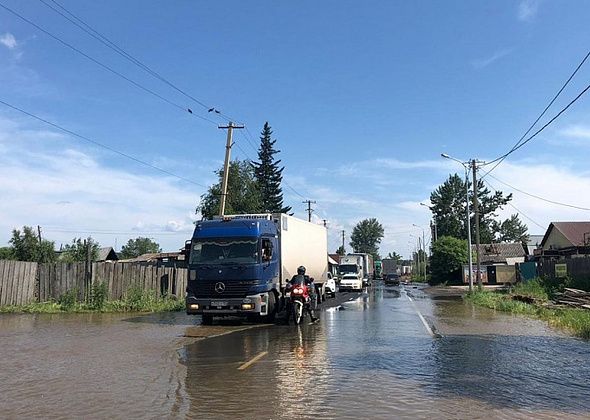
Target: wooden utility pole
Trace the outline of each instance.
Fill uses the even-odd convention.
[[[345,230],[343,230],[341,231],[342,239],[342,250],[344,253],[345,249]]]
[[[472,159],[473,181],[473,201],[475,217],[475,224],[476,246],[476,265],[477,269],[476,276],[478,288],[481,290],[482,286],[481,272],[480,245],[480,232],[479,219],[480,221],[478,198],[477,173],[476,159]]]
[[[316,201],[308,200],[302,202],[305,204],[305,202],[308,206],[307,210],[308,214],[308,221],[311,222],[311,215],[313,211],[312,207],[311,209],[311,204],[316,204]]]
[[[241,129],[245,126],[236,126],[230,121],[227,126],[219,126],[218,129],[226,129],[228,130],[227,134],[226,149],[224,165],[224,170],[222,182],[222,191],[220,199],[220,206],[219,215],[222,216],[224,215],[226,203],[228,182],[231,151],[232,144],[233,129]]]

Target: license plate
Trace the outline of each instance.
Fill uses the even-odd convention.
[[[228,302],[226,301],[212,301],[211,304],[211,306],[222,307],[224,306],[228,306]]]

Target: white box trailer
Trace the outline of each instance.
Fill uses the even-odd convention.
[[[273,220],[275,221],[279,235],[281,272],[281,285],[284,286],[297,272],[298,266],[305,266],[307,275],[313,278],[317,286],[322,287],[321,291],[323,295],[323,285],[327,279],[328,265],[328,260],[327,231],[325,227],[317,224],[311,223],[295,217],[284,214],[273,214]]]
[[[367,282],[373,278],[374,274],[374,264],[372,255],[367,253],[352,253],[351,256],[356,256],[360,257],[362,261],[363,275],[363,279]]]

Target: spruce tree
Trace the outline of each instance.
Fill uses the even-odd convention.
[[[275,160],[275,155],[281,151],[274,148],[276,141],[271,138],[272,133],[271,126],[266,122],[261,133],[261,141],[258,156],[259,161],[252,163],[261,196],[262,203],[262,207],[265,212],[278,213],[288,213],[292,208],[288,206],[283,207],[283,196],[281,187],[283,167],[279,167],[281,160]]]

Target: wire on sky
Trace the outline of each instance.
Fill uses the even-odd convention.
[[[520,147],[519,145],[530,132],[539,121],[542,118],[572,80],[590,56],[590,52],[589,50],[582,60],[578,65],[573,72],[562,86],[548,104],[537,118],[523,135],[512,148],[508,153],[492,161],[486,163],[484,166],[489,164],[496,163],[493,167],[482,176],[482,179],[495,169],[505,160],[508,155]]]
[[[0,99],[0,103],[12,109],[62,131],[70,135],[78,138],[112,152],[150,168],[158,171],[181,180],[204,188],[208,188],[207,186],[188,179],[156,166],[123,152],[85,136],[68,129],[22,109]]]

